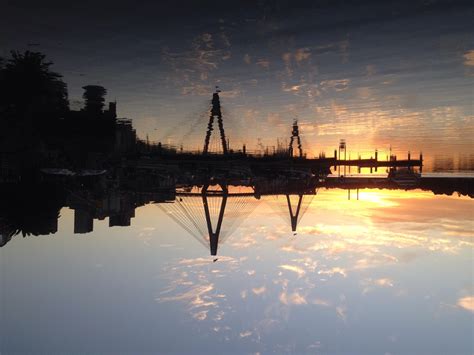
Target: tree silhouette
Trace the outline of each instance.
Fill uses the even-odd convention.
[[[5,244],[14,236],[18,234],[25,236],[36,236],[54,234],[57,230],[57,221],[60,215],[60,210],[65,203],[66,196],[64,190],[51,184],[27,184],[23,184],[0,187],[0,194],[2,198],[0,202],[0,234],[4,237],[0,241],[0,247]]]
[[[105,98],[107,91],[104,87],[96,85],[88,85],[83,87],[84,91],[83,97],[85,100],[85,111],[94,114],[98,114],[102,113],[102,110],[104,106]]]
[[[50,66],[54,63],[45,61],[45,55],[39,52],[33,52],[27,51],[23,53],[16,51],[11,51],[11,57],[4,64],[0,63],[0,114],[19,117],[43,115],[43,118],[53,118],[58,117],[68,110],[68,94],[66,84],[61,80],[62,76],[59,74],[50,70]]]

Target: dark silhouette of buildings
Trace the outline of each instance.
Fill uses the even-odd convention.
[[[107,91],[104,87],[97,85],[88,85],[83,87],[84,91],[83,97],[85,100],[85,104],[84,111],[91,115],[100,115],[103,113],[103,109],[105,101],[105,96]]]
[[[82,234],[89,233],[93,231],[93,221],[94,217],[90,210],[85,209],[81,209],[79,208],[75,210],[74,215],[74,233],[77,234]]]

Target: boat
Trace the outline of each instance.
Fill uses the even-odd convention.
[[[418,186],[420,178],[421,178],[421,174],[416,172],[410,168],[392,168],[388,175],[388,179],[396,184],[401,187],[414,187]]]

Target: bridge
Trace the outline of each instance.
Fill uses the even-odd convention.
[[[340,141],[338,150],[334,150],[334,155],[330,157],[307,158],[304,153],[300,135],[300,131],[297,120],[294,120],[289,137],[289,144],[285,151],[269,152],[258,154],[248,152],[245,144],[237,151],[230,149],[224,125],[224,118],[222,114],[218,89],[212,96],[207,126],[204,138],[202,151],[195,152],[181,151],[168,151],[162,148],[161,144],[151,149],[146,158],[133,163],[138,167],[151,168],[165,165],[169,168],[182,168],[191,169],[195,168],[211,170],[219,169],[232,170],[237,168],[249,169],[253,171],[270,171],[299,170],[309,172],[323,177],[331,173],[331,168],[340,175],[345,175],[345,167],[353,167],[359,171],[364,167],[376,172],[380,168],[396,169],[401,167],[410,169],[417,168],[421,171],[423,166],[423,157],[421,153],[418,159],[412,159],[409,152],[407,159],[398,159],[392,154],[388,160],[378,160],[378,151],[375,151],[375,157],[366,159],[346,159],[346,144],[344,140]],[[218,133],[221,153],[211,152],[210,146],[211,136]]]

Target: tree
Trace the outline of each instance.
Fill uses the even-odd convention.
[[[94,114],[98,114],[102,113],[102,110],[104,106],[105,98],[104,98],[107,93],[107,91],[104,87],[96,85],[88,85],[83,87],[84,91],[83,97],[85,100],[85,111]]]
[[[48,118],[58,117],[68,110],[68,98],[67,85],[61,80],[62,76],[59,74],[50,70],[50,66],[54,63],[45,61],[46,56],[39,52],[33,52],[27,51],[23,53],[16,51],[11,51],[11,58],[3,65],[0,62],[0,114],[19,117],[43,115]]]

